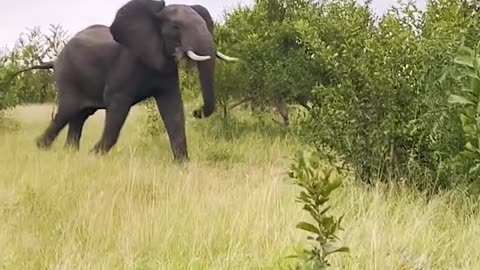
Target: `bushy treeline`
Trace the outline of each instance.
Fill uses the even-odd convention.
[[[36,27],[21,35],[13,48],[0,51],[0,110],[7,109],[19,104],[30,103],[41,103],[54,101],[56,96],[56,92],[52,77],[52,70],[37,70],[26,72],[12,78],[12,74],[23,68],[49,61],[54,59],[65,43],[68,39],[67,32],[63,30],[61,26],[56,25],[52,25],[47,33],[42,33],[41,29]]]
[[[477,177],[464,167],[459,170],[457,155],[465,149],[465,134],[457,107],[448,103],[449,95],[461,88],[459,82],[450,74],[455,57],[462,45],[473,47],[480,39],[480,17],[478,4],[474,1],[446,0],[430,0],[425,10],[420,10],[413,1],[395,6],[383,16],[377,18],[370,7],[370,1],[363,3],[353,0],[310,1],[306,0],[256,0],[252,7],[235,9],[227,15],[223,24],[216,26],[216,37],[222,50],[241,58],[244,62],[237,65],[221,65],[217,90],[232,100],[246,100],[252,105],[277,105],[278,101],[304,105],[308,112],[307,117],[295,123],[305,140],[321,149],[327,148],[333,150],[351,164],[358,178],[366,181],[383,180],[411,181],[421,188],[435,189],[466,181],[474,181]]]

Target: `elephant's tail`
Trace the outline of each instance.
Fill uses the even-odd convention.
[[[54,61],[52,61],[48,62],[42,63],[38,65],[34,65],[17,71],[10,76],[10,78],[3,83],[1,84],[4,85],[10,83],[16,76],[24,72],[25,72],[37,69],[42,70],[53,69],[54,67]]]
[[[28,71],[34,70],[37,69],[44,70],[49,69],[53,69],[54,67],[54,61],[49,61],[51,62],[42,63],[38,65],[34,65],[20,70],[11,75],[12,78],[16,76],[21,73]]]

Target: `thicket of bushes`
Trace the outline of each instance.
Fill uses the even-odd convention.
[[[19,104],[30,103],[42,103],[55,101],[56,96],[56,92],[51,70],[32,71],[23,73],[12,79],[12,74],[18,70],[25,67],[53,60],[68,39],[67,32],[58,25],[52,25],[47,33],[42,33],[40,28],[36,27],[21,35],[12,49],[6,49],[0,52],[0,110],[11,108]]]
[[[465,51],[462,46],[473,48],[480,39],[480,20],[479,5],[474,1],[446,0],[429,0],[425,11],[420,11],[412,1],[397,6],[381,17],[375,17],[370,8],[370,1],[361,4],[354,0],[311,1],[307,0],[258,0],[250,7],[238,7],[228,13],[224,22],[215,26],[215,38],[219,48],[228,54],[242,58],[242,63],[218,63],[216,87],[220,114],[226,117],[233,108],[240,105],[249,108],[256,114],[273,106],[279,110],[288,121],[285,104],[304,106],[306,113],[304,117],[291,119],[289,128],[310,144],[320,149],[330,148],[351,164],[358,179],[369,182],[375,180],[406,181],[431,191],[461,183],[474,183],[478,166],[476,154],[466,154],[465,149],[475,147],[473,138],[478,138],[478,129],[467,123],[461,113],[469,113],[472,120],[476,115],[464,100],[460,105],[449,102],[450,95],[461,92],[463,79],[474,80],[473,76],[465,77],[452,76],[451,70],[472,75],[471,69],[457,70],[454,59],[457,54]],[[38,102],[53,101],[54,93],[49,71],[25,73],[0,91],[0,110],[24,102]],[[52,58],[65,39],[61,29],[53,29],[50,35],[31,34],[14,52],[7,53],[1,63],[0,80],[4,81],[8,74],[20,66],[38,61],[38,57],[51,53]],[[182,73],[182,85],[189,100],[199,98],[196,72]],[[148,129],[151,134],[160,133],[158,113],[151,103],[146,103],[149,107]],[[467,68],[476,68],[471,60],[475,58],[471,52]]]
[[[232,99],[251,98],[251,105],[274,104],[279,97],[290,104],[307,103],[308,116],[297,123],[303,139],[321,149],[326,147],[334,150],[353,166],[356,176],[364,181],[381,180],[409,181],[420,188],[432,191],[461,183],[470,183],[477,178],[470,169],[458,165],[458,154],[464,150],[466,139],[458,108],[448,103],[449,96],[460,88],[460,82],[450,75],[455,57],[462,45],[472,47],[480,38],[480,17],[478,4],[472,1],[442,0],[428,1],[426,10],[420,11],[413,1],[394,7],[384,16],[376,18],[369,7],[370,1],[360,5],[357,1],[257,0],[252,8],[237,8],[228,15],[224,24],[217,26],[216,37],[222,50],[242,58],[245,62],[234,67],[222,65],[218,91],[228,90],[225,94]],[[235,79],[235,84],[227,84]]]

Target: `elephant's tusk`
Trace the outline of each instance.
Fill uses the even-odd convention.
[[[228,61],[239,61],[239,58],[233,57],[228,56],[224,54],[219,51],[216,52],[217,57],[218,57],[223,60]]]
[[[207,55],[208,56],[202,56],[198,55],[192,51],[190,50],[186,52],[188,53],[187,54],[189,58],[195,61],[205,61],[211,59],[211,57]]]

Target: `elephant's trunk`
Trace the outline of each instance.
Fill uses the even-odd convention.
[[[203,109],[198,109],[194,114],[195,118],[200,118],[209,117],[215,111],[215,107],[216,101],[214,90],[214,82],[215,58],[205,61],[197,62],[199,72],[199,76],[204,104]]]
[[[216,100],[214,90],[214,79],[216,54],[214,41],[207,28],[201,20],[194,29],[194,30],[184,37],[186,38],[181,42],[184,47],[183,50],[188,58],[196,63],[198,68],[200,84],[204,103],[203,107],[194,111],[194,116],[197,118],[203,118],[211,116],[215,110]]]

